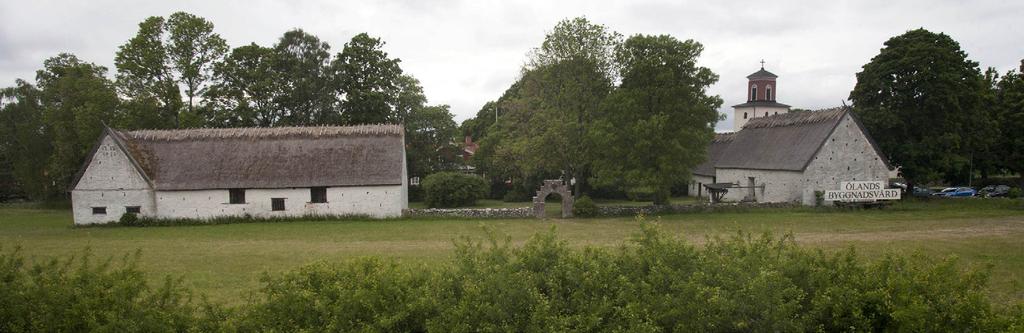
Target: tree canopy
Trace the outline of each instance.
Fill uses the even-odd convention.
[[[690,181],[690,170],[706,159],[706,150],[714,136],[714,127],[719,118],[717,111],[723,101],[717,96],[709,96],[705,90],[719,78],[711,70],[696,64],[703,47],[693,40],[681,41],[669,35],[652,36],[638,35],[629,38],[616,50],[616,59],[622,69],[622,83],[606,100],[588,138],[594,145],[594,170],[598,183],[620,184],[628,189],[642,189],[651,193],[655,204],[667,204],[672,186]]]
[[[123,129],[161,129],[185,127],[245,127],[350,125],[376,123],[405,124],[407,149],[411,177],[454,168],[459,152],[453,141],[457,128],[447,105],[429,105],[418,80],[400,69],[400,59],[389,57],[381,40],[364,33],[357,34],[333,57],[329,43],[298,28],[286,32],[270,47],[253,43],[231,49],[206,18],[178,11],[167,17],[151,16],[139,23],[137,33],[117,49],[114,59],[116,81],[107,80],[107,69],[81,60],[70,54],[61,54],[45,61],[34,86],[22,80],[0,92],[0,172],[1,195],[27,195],[40,200],[61,195],[100,134],[104,124]]]
[[[957,42],[945,34],[916,29],[894,37],[885,42],[885,47],[856,75],[857,83],[850,95],[855,111],[893,164],[901,168],[901,172],[912,184],[941,179],[970,167],[973,151],[983,148],[984,142],[974,133],[987,119],[983,105],[982,93],[985,84],[977,63],[970,60]]]

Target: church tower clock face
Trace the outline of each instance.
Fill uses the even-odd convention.
[[[761,69],[747,76],[748,82],[746,95],[747,99],[745,103],[734,105],[734,131],[738,131],[752,118],[766,117],[788,113],[790,109],[789,105],[779,103],[776,101],[778,90],[777,80],[778,76],[766,70],[764,67],[765,61],[761,60]]]

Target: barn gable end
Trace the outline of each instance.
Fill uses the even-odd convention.
[[[842,181],[887,181],[889,173],[888,163],[866,131],[859,123],[852,113],[847,113],[818,150],[813,159],[809,161],[804,171],[805,192],[802,199],[805,204],[813,204],[814,197],[812,192],[817,191],[837,190]]]
[[[152,189],[146,178],[139,171],[125,151],[112,135],[106,132],[95,148],[72,190],[104,190],[127,189]]]

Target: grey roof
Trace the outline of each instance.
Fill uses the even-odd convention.
[[[716,133],[715,137],[708,148],[707,157],[705,161],[695,167],[693,173],[699,175],[713,177],[715,176],[714,166],[717,161],[735,137],[735,132],[730,132],[728,133]]]
[[[762,67],[760,70],[747,76],[748,79],[759,78],[777,78],[778,76],[772,73],[767,71]]]
[[[808,164],[848,111],[846,107],[823,110],[782,114],[751,119],[735,136],[733,140],[715,163],[715,168],[728,168],[774,170],[802,171]]]
[[[362,126],[247,128],[121,131],[109,130],[115,140],[128,151],[129,157],[156,190],[180,190],[242,188],[284,188],[295,187],[393,185],[402,184],[404,164],[404,129],[399,125],[366,125]]]
[[[774,102],[776,101],[749,101],[742,104],[734,105],[733,108],[740,107],[780,107],[789,108],[790,106],[785,104]]]

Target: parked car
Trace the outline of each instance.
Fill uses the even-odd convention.
[[[956,188],[952,188],[955,190],[948,192],[946,192],[945,196],[950,197],[972,197],[976,195],[976,191],[972,188],[968,187],[960,187]]]
[[[958,189],[956,188],[950,187],[937,191],[934,192],[930,195],[938,197],[944,197],[949,196],[949,194],[954,192]]]
[[[990,185],[985,187],[978,191],[978,195],[984,197],[1003,197],[1007,196],[1010,190],[1010,187],[1006,185]]]
[[[934,191],[928,188],[922,187],[914,187],[912,194],[913,196],[922,197],[929,197],[933,195]]]

